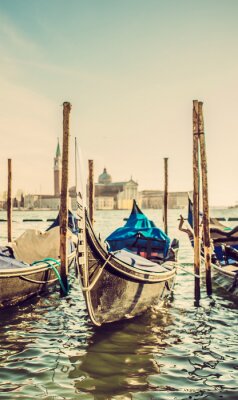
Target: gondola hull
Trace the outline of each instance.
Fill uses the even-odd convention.
[[[212,278],[215,283],[220,287],[224,289],[225,291],[233,296],[238,296],[238,264],[234,262],[234,264],[226,265],[221,266],[214,263],[211,263],[212,270]],[[189,226],[186,230],[191,244],[193,247],[193,232],[192,230]],[[201,259],[204,265],[205,265],[205,260],[203,256],[203,254],[201,254]],[[183,229],[180,225],[180,230],[184,230]]]
[[[213,253],[213,261],[211,264],[213,281],[220,287],[226,290],[227,293],[233,296],[238,296],[238,261],[237,257],[238,239],[238,227],[231,229],[222,224],[216,218],[210,218],[210,235],[212,243]],[[188,197],[188,222],[184,229],[184,220],[181,216],[179,228],[181,231],[186,232],[193,248],[194,245],[193,218],[193,205],[191,199]],[[201,232],[201,258],[204,264],[205,263],[203,249],[204,248],[202,230]]]
[[[113,254],[108,253],[102,246],[95,235],[89,221],[86,216],[86,245],[85,249],[86,253],[85,264],[81,269],[82,286],[89,314],[92,321],[95,325],[99,325],[137,316],[145,311],[151,306],[161,304],[164,298],[172,291],[176,274],[176,263],[172,261],[164,263],[160,271],[146,271],[129,265],[116,258]]]
[[[152,306],[161,304],[165,296],[167,296],[173,286],[174,280],[174,276],[165,281],[154,283],[148,283],[129,280],[122,275],[116,274],[110,267],[106,267],[100,279],[100,280],[91,291],[92,292],[86,294],[86,298],[89,314],[93,322],[97,325],[105,323],[113,322],[127,318],[132,318],[142,313]]]
[[[212,264],[212,276],[215,283],[220,287],[227,291],[230,295],[234,296],[238,296],[238,271],[237,267],[238,266],[234,267],[231,265],[227,267],[220,267],[214,264]]]
[[[211,263],[211,267],[212,277],[213,281],[220,287],[227,291],[227,293],[231,294],[233,296],[238,296],[238,264],[236,263],[228,265],[221,266],[214,263]],[[189,234],[189,232],[188,231],[188,236],[190,240],[192,247],[193,245],[193,233],[191,229]],[[205,260],[203,256],[203,254],[201,254],[201,259],[205,267],[205,265]],[[189,231],[189,228],[185,230]]]
[[[5,307],[17,305],[34,296],[47,290],[50,286],[55,285],[58,281],[53,270],[48,265],[43,262],[34,266],[28,266],[23,264],[19,267],[13,268],[1,268],[1,260],[0,263],[0,309]],[[73,264],[75,259],[75,251],[68,256],[69,267]],[[60,273],[60,266],[55,265]]]

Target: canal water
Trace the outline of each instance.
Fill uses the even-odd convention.
[[[89,320],[78,281],[72,273],[70,291],[67,297],[61,299],[57,290],[44,297],[39,296],[19,306],[0,312],[0,399],[28,399],[61,400],[65,399],[106,400],[140,400],[159,399],[164,400],[221,399],[238,400],[238,328],[238,303],[218,288],[214,288],[213,298],[208,300],[203,287],[201,307],[195,308],[193,304],[193,277],[180,269],[172,301],[167,301],[161,309],[154,309],[135,319],[97,328],[93,327]],[[18,236],[28,227],[36,227],[43,230],[48,224],[45,219],[56,216],[55,212],[44,211],[40,212],[14,212],[13,235]],[[180,210],[169,210],[169,233],[180,240],[180,261],[188,271],[192,271],[192,252],[186,235],[177,229]],[[98,211],[95,216],[96,220],[95,229],[103,238],[122,223],[129,211]],[[146,210],[146,214],[162,227],[162,213],[155,210]],[[223,216],[238,216],[238,210],[214,210],[212,215]],[[0,243],[6,242],[6,223],[0,222]],[[22,222],[22,218],[43,218],[43,222]],[[0,218],[7,217],[2,211]]]

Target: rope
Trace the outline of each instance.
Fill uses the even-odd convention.
[[[181,264],[177,264],[176,267],[177,268],[182,270],[186,273],[195,277],[201,279],[201,276],[185,269],[184,268]],[[187,264],[189,265],[188,262]]]
[[[76,256],[75,259],[75,269],[76,277],[78,281],[78,283],[82,282],[80,280],[81,273],[80,275],[80,270],[79,257]],[[78,249],[79,243],[79,237],[78,240],[76,248]]]
[[[48,283],[49,284],[57,281],[57,277],[56,279],[41,281],[34,280],[26,277],[24,276],[19,276],[19,278],[28,282],[34,283],[37,284],[44,284]]]
[[[98,273],[94,279],[89,286],[82,286],[82,290],[85,291],[91,291],[97,282],[101,275],[105,267],[109,260],[112,256],[111,254],[110,254],[104,263],[100,268],[99,272]]]
[[[54,272],[60,284],[62,290],[65,295],[67,295],[69,290],[69,287],[68,282],[66,289],[65,287],[62,280],[58,270],[53,264],[50,263],[52,262],[58,265],[59,266],[61,265],[59,261],[55,259],[51,258],[44,258],[44,259],[33,262],[31,265],[34,265],[42,263],[46,263]]]

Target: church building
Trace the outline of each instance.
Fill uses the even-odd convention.
[[[103,171],[98,177],[98,181],[95,185],[95,208],[98,209],[129,209],[132,207],[133,199],[137,199],[138,195],[138,183],[133,180],[132,177],[129,181],[119,182],[112,182],[112,178],[105,167]]]

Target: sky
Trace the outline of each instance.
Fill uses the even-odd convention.
[[[163,189],[163,157],[169,157],[169,191],[187,191],[192,189],[192,100],[197,99],[204,102],[204,112],[208,165],[209,198],[211,205],[231,205],[238,201],[238,187],[236,182],[238,138],[238,1],[234,0],[89,0],[20,0],[0,0],[0,121],[1,135],[0,158],[0,192],[7,189],[7,159],[12,157],[13,169],[13,190],[22,189],[27,193],[53,193],[53,163],[58,137],[62,142],[62,103],[69,100],[72,105],[70,120],[71,146],[71,184],[74,184],[73,159],[74,152],[73,145],[76,136],[84,157],[82,171],[87,171],[87,159],[94,159],[96,180],[105,166],[115,182],[134,178],[139,184],[139,190],[150,189]]]

